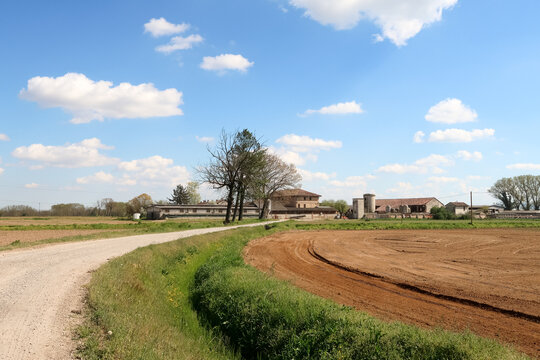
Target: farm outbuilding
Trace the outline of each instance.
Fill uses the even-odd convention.
[[[469,212],[469,207],[466,203],[462,202],[456,202],[458,201],[454,202],[449,202],[449,203],[445,205],[446,209],[451,213],[455,215],[462,215],[467,214],[468,210]]]
[[[434,197],[427,197],[425,198],[414,198],[392,199],[377,199],[375,212],[380,213],[429,213],[433,207],[442,207],[445,205]]]

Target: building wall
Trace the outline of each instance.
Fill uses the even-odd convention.
[[[433,207],[444,207],[444,204],[443,204],[439,201],[435,199],[431,199],[426,205],[425,213],[429,213]]]
[[[447,204],[446,208],[447,208],[448,211],[455,215],[460,215],[467,214],[468,212],[468,206],[457,206],[453,204]]]
[[[277,201],[281,203],[286,207],[303,208],[314,208],[319,206],[319,197],[313,196],[277,196],[272,198],[273,201]]]

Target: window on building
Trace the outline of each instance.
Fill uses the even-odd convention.
[[[193,209],[193,213],[197,213],[197,209]]]
[[[306,204],[305,203],[303,207],[306,208]]]

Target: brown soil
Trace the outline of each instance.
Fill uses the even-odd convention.
[[[251,242],[245,250],[245,261],[262,270],[291,281],[298,286],[316,294],[359,309],[386,320],[397,320],[426,327],[440,327],[458,331],[468,329],[477,334],[513,344],[519,349],[535,357],[540,357],[540,231],[515,229],[491,229],[487,230],[446,230],[352,231],[322,231],[281,233]]]
[[[15,225],[61,225],[84,224],[95,224],[99,223],[104,224],[119,224],[132,223],[132,220],[118,220],[113,217],[67,217],[49,216],[47,217],[0,217],[0,226]]]
[[[102,230],[26,230],[18,231],[20,230],[8,231],[0,231],[0,246],[8,245],[15,241],[26,242],[24,243],[35,242],[47,239],[56,239],[66,237],[82,235],[87,235],[100,233],[113,232],[122,230],[106,230],[100,229]]]

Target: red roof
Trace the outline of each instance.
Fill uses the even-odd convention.
[[[392,208],[399,208],[400,205],[417,206],[425,205],[433,200],[439,201],[433,197],[429,197],[427,198],[415,198],[393,199],[376,199],[376,208],[381,207],[386,207],[388,204]]]
[[[468,205],[466,203],[462,202],[451,202],[448,204],[447,205],[451,204],[458,207],[467,207]]]
[[[274,193],[272,197],[276,197],[281,196],[281,197],[292,196],[310,196],[321,197],[321,195],[314,193],[301,189],[286,189],[284,190],[279,190]]]

